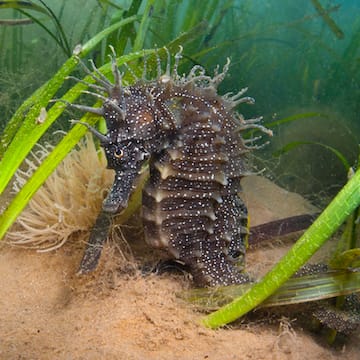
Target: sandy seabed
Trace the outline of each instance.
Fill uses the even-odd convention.
[[[189,279],[183,275],[166,273],[161,275],[152,274],[144,276],[127,264],[120,269],[117,264],[117,252],[114,245],[106,245],[99,269],[90,275],[79,277],[76,273],[84,247],[76,242],[70,242],[58,250],[48,253],[37,253],[33,251],[2,247],[0,254],[1,290],[0,295],[0,359],[180,359],[360,359],[360,337],[356,333],[339,349],[330,348],[321,338],[294,324],[290,317],[270,324],[265,321],[243,323],[215,331],[207,329],[199,324],[202,314],[176,296],[180,292],[191,287]],[[253,179],[244,184],[253,225],[283,217],[311,211],[311,206],[298,196],[275,187],[269,190],[266,179]],[[248,263],[255,273],[261,273],[278,259],[285,247],[277,247],[272,250],[268,248],[248,252]],[[271,194],[267,200],[263,193]]]

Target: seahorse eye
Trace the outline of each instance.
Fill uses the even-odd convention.
[[[114,153],[114,157],[118,158],[116,159],[121,159],[124,155],[124,153],[122,149],[116,148],[115,149],[113,155]]]

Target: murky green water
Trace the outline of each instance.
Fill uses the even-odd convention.
[[[146,23],[135,25],[127,29],[130,38],[125,37],[123,32],[114,33],[107,41],[125,53],[131,51],[134,39],[141,26],[148,26],[143,47],[161,47],[195,26],[200,26],[185,47],[184,71],[195,63],[200,63],[210,71],[218,64],[223,65],[228,57],[232,60],[229,75],[221,86],[222,92],[235,91],[249,86],[248,94],[256,98],[256,106],[243,105],[239,110],[249,118],[263,115],[265,124],[273,128],[274,134],[271,145],[256,154],[261,159],[256,162],[259,169],[266,167],[265,174],[287,188],[307,195],[320,197],[335,193],[346,181],[347,172],[339,152],[350,165],[354,165],[359,152],[360,128],[359,122],[360,70],[359,61],[360,33],[359,2],[354,0],[324,1],[243,0],[223,1],[156,1],[147,8],[149,2],[123,1],[96,1],[74,0],[70,1],[33,1],[39,8],[21,9],[42,23],[20,24],[21,19],[29,19],[17,10],[0,8],[0,20],[12,20],[12,24],[2,21],[0,27],[0,130],[4,127],[22,101],[57,71],[77,44],[83,43],[113,22],[130,15],[136,5],[141,3],[138,13],[149,10],[149,16]],[[106,52],[107,44],[103,44],[89,55],[99,64],[107,61]],[[68,127],[66,118],[60,127]],[[201,27],[201,23],[208,26],[207,30]]]

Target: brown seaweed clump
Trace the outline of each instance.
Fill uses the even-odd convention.
[[[75,232],[81,240],[85,240],[101,208],[103,199],[112,182],[113,175],[111,171],[106,169],[106,160],[102,151],[97,149],[90,134],[68,155],[47,180],[43,186],[38,190],[7,235],[5,240],[8,244],[45,251],[49,251],[61,247]],[[39,151],[32,154],[32,159],[27,161],[28,171],[17,170],[14,187],[15,192],[24,184],[44,157],[48,154],[49,150],[45,147],[39,146]]]

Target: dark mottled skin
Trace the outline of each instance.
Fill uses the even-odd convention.
[[[252,98],[241,98],[242,92],[234,96],[220,97],[215,89],[227,73],[229,62],[225,66],[223,72],[210,78],[200,66],[195,66],[187,76],[179,76],[176,71],[180,53],[175,55],[175,66],[172,74],[168,71],[154,80],[138,79],[134,85],[123,88],[118,70],[113,60],[114,84],[94,75],[106,96],[100,110],[77,105],[80,109],[101,114],[106,121],[108,131],[105,136],[92,129],[93,133],[99,137],[106,154],[109,168],[115,171],[114,183],[103,205],[104,211],[114,213],[124,209],[143,165],[148,161],[150,169],[150,178],[143,191],[143,219],[146,241],[154,247],[167,248],[169,253],[189,266],[196,285],[226,285],[248,281],[247,276],[240,271],[244,263],[247,232],[247,209],[238,195],[241,191],[240,180],[245,173],[244,155],[248,150],[241,137],[239,130],[249,127],[261,127],[253,120],[250,125],[232,110],[240,102],[251,102]]]

